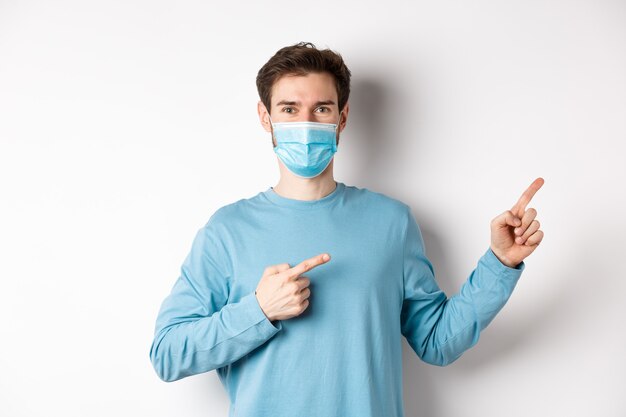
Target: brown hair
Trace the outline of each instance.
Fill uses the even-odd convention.
[[[350,78],[351,74],[344,62],[341,55],[329,49],[318,50],[311,42],[301,42],[294,45],[284,47],[277,51],[258,72],[256,82],[259,96],[269,113],[271,109],[271,91],[274,84],[280,77],[287,75],[305,75],[309,73],[329,72],[334,78],[338,97],[339,112],[343,109],[348,100],[350,89]]]

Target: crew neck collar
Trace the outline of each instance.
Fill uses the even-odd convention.
[[[345,184],[335,180],[336,185],[335,189],[327,195],[319,199],[313,200],[301,200],[284,197],[276,193],[272,186],[262,193],[269,201],[279,206],[305,210],[310,209],[314,209],[328,206],[337,200],[343,193],[345,189]]]

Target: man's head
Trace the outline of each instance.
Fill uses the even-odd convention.
[[[270,116],[272,122],[303,121],[313,121],[325,123],[336,123],[340,120],[339,131],[343,130],[349,109],[348,102],[350,90],[350,72],[340,55],[328,49],[320,50],[310,43],[301,42],[281,49],[258,71],[256,82],[259,95],[258,111],[261,122],[266,131],[271,132]]]
[[[321,50],[316,48],[312,43],[300,42],[300,43],[282,48],[259,70],[256,80],[256,84],[261,101],[271,113],[272,107],[272,89],[275,83],[283,76],[303,76],[313,73],[328,73],[333,77],[337,94],[337,104],[339,109],[343,109],[348,100],[350,91],[350,72],[339,54],[328,49]]]

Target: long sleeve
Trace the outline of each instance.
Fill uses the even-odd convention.
[[[162,303],[156,322],[154,339],[150,351],[150,358],[156,372],[162,380],[169,382],[222,367],[235,361],[264,343],[282,329],[281,321],[277,321],[275,326],[265,315],[259,304],[254,291],[242,297],[238,302],[228,303],[229,291],[231,279],[229,264],[227,260],[224,247],[212,222],[212,216],[207,225],[198,231],[193,242],[192,247],[181,268],[181,272],[170,293]]]
[[[401,315],[401,330],[411,347],[422,360],[433,365],[444,366],[453,362],[461,356],[463,352],[475,345],[478,341],[480,332],[488,325],[505,304],[510,296],[525,266],[523,262],[513,269],[501,263],[490,248],[479,260],[477,266],[471,273],[458,294],[448,298],[435,282],[433,266],[426,256],[421,232],[409,208],[408,210],[404,246],[404,298]]]

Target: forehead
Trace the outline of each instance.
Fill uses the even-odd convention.
[[[321,73],[311,73],[304,75],[286,75],[281,77],[273,84],[271,100],[273,105],[283,100],[300,102],[304,103],[331,100],[337,103],[337,92],[334,78],[330,73],[325,72]]]

